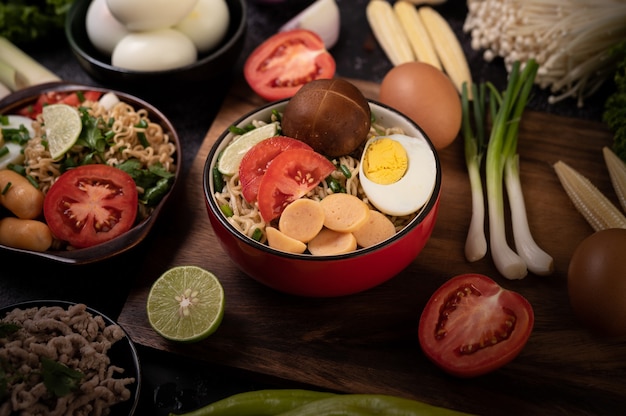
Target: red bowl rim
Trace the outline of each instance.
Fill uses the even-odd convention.
[[[422,134],[433,152],[437,170],[434,188],[430,198],[417,215],[402,229],[392,237],[379,244],[365,248],[360,248],[351,252],[337,255],[315,256],[308,254],[298,254],[285,252],[274,249],[243,234],[227,221],[217,204],[211,192],[213,177],[211,173],[213,166],[212,162],[215,158],[220,145],[231,132],[227,129],[220,135],[212,146],[205,162],[202,181],[205,200],[208,204],[211,213],[227,231],[237,239],[247,245],[260,250],[268,254],[291,259],[321,262],[347,259],[361,256],[384,249],[395,243],[409,233],[426,219],[433,210],[439,198],[441,189],[442,177],[440,158],[432,142],[420,126],[399,111],[376,100],[368,99],[368,103],[388,110],[405,119]],[[235,121],[232,125],[238,125],[255,114],[271,107],[278,107],[288,102],[289,98],[270,102],[247,113]]]

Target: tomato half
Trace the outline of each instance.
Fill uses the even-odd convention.
[[[138,196],[135,182],[129,174],[117,168],[101,164],[92,164],[77,167],[63,173],[47,192],[44,201],[44,216],[53,234],[59,239],[67,242],[77,248],[89,247],[112,239],[126,232],[133,226],[137,212]]]
[[[268,167],[272,160],[278,155],[288,149],[299,148],[313,150],[310,146],[299,140],[283,136],[275,136],[262,141],[255,145],[245,154],[240,163],[239,172],[239,178],[244,198],[250,203],[256,201],[260,182]]]
[[[306,149],[290,149],[283,152],[274,158],[262,178],[259,185],[258,202],[260,213],[264,220],[268,222],[278,217],[289,203],[303,196],[315,187],[331,173],[335,170],[335,165],[322,155],[314,151]]]
[[[530,303],[518,293],[503,288],[487,276],[476,274],[465,274],[454,277],[445,283],[435,292],[427,303],[420,319],[418,334],[421,347],[426,356],[446,372],[461,377],[473,377],[488,373],[510,362],[521,352],[531,333],[534,323],[534,314]]]
[[[247,82],[254,91],[263,98],[269,101],[292,97],[301,86],[310,81],[318,79],[330,79],[334,76],[336,68],[335,60],[325,47],[322,39],[314,32],[302,29],[296,29],[288,31],[280,32],[272,36],[262,43],[253,51],[244,64],[244,76]]]

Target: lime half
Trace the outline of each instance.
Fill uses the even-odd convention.
[[[224,312],[224,291],[217,277],[212,273],[196,266],[178,266],[168,270],[155,281],[148,295],[147,304],[147,313],[149,322],[155,331],[165,338],[173,341],[184,342],[193,342],[202,340],[215,332],[221,323]]]
[[[78,110],[71,106],[64,104],[51,104],[43,107],[42,111],[47,143],[52,159],[56,160],[62,157],[76,142],[82,130],[82,122]]]
[[[271,137],[276,136],[278,129],[277,123],[273,122],[256,128],[245,133],[237,138],[226,147],[219,159],[218,164],[218,169],[222,174],[230,176],[235,174],[238,170],[242,159],[247,152],[253,147],[260,142]]]

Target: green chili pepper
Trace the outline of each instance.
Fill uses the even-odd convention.
[[[358,416],[374,415],[389,416],[458,416],[467,414],[461,412],[432,405],[419,401],[386,395],[374,394],[343,394],[311,402],[292,410],[277,414],[277,416],[339,416],[343,415]]]
[[[221,400],[215,402],[191,412],[185,413],[179,416],[273,416],[302,406],[312,402],[334,396],[333,393],[318,392],[314,391],[295,389],[267,389],[236,394]],[[176,415],[170,412],[170,416]]]

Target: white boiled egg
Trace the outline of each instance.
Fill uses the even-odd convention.
[[[228,29],[230,17],[228,5],[225,0],[198,0],[193,10],[173,28],[176,29],[187,35],[194,43],[200,53],[207,52],[217,46],[224,37]]]
[[[16,115],[7,115],[7,124],[0,124],[0,127],[3,131],[2,140],[0,145],[0,149],[6,148],[8,152],[0,157],[0,169],[5,169],[10,164],[21,163],[24,158],[22,151],[23,145],[10,140],[9,137],[5,136],[4,129],[18,129],[22,126],[24,126],[28,132],[30,138],[34,137],[34,132],[32,125],[33,120],[27,117]]]
[[[159,71],[176,68],[188,65],[196,61],[197,57],[197,52],[193,43],[187,36],[176,30],[167,28],[143,32],[130,33],[119,41],[112,54],[112,65],[122,68],[139,71]]]
[[[380,136],[369,139],[366,143],[359,169],[360,182],[370,203],[383,213],[396,216],[408,215],[417,211],[427,202],[433,191],[436,180],[436,160],[433,151],[425,139],[398,134],[394,134],[387,136]]]
[[[109,9],[115,18],[127,27],[130,31],[144,31],[167,28],[177,24],[192,11],[198,0],[106,0]]]
[[[96,49],[110,57],[116,44],[125,36],[129,33],[128,29],[113,16],[108,8],[106,0],[93,0],[88,8],[86,16],[86,31],[89,39]]]

